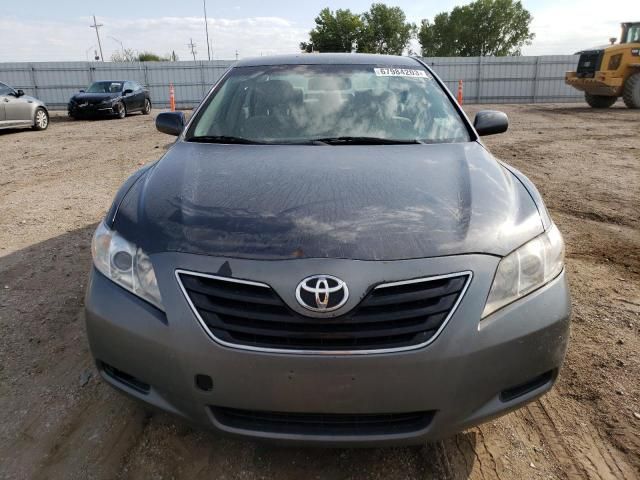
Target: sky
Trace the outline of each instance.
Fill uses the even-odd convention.
[[[100,33],[105,60],[123,47],[139,51],[151,51],[162,56],[174,51],[182,61],[192,59],[188,45],[192,39],[196,47],[196,60],[207,59],[202,0],[26,0],[20,1],[0,0],[0,62],[90,60],[98,48],[95,29],[89,27],[94,13],[101,24]],[[348,8],[355,12],[367,11],[372,1],[350,0],[307,0],[300,2],[269,0],[244,0],[233,2],[206,0],[212,59],[224,60],[261,55],[297,52],[299,43],[307,39],[315,17],[322,8]],[[640,3],[636,0],[610,0],[604,9],[601,0],[522,0],[523,5],[533,14],[532,31],[537,35],[532,44],[522,49],[525,55],[563,55],[608,43],[609,37],[619,37],[621,21],[640,21]],[[376,0],[403,9],[409,21],[419,24],[423,18],[432,19],[436,14],[469,1],[423,0],[392,1]],[[419,52],[419,45],[415,41],[411,48]]]

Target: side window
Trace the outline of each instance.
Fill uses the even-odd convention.
[[[13,89],[2,83],[0,83],[0,95],[7,95],[13,91]]]
[[[228,80],[230,81],[225,81],[216,94],[212,99],[202,115],[201,119],[197,123],[193,135],[198,136],[202,136],[218,134],[217,129],[222,122],[214,121],[216,116],[219,118],[223,114],[226,109],[224,104],[230,101],[226,94],[227,90],[232,90],[237,89],[237,81]]]

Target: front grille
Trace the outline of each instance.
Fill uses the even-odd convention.
[[[351,352],[409,348],[428,343],[453,313],[471,277],[470,272],[380,285],[372,289],[353,310],[342,316],[321,318],[304,316],[294,311],[267,285],[185,272],[177,272],[183,289],[203,326],[215,339],[234,346],[283,351],[346,351]]]
[[[338,414],[269,412],[216,407],[211,407],[212,412],[218,422],[224,426],[236,429],[270,433],[310,435],[356,435],[360,436],[397,434],[420,431],[426,428],[430,423],[434,415],[434,411],[385,414]]]
[[[599,50],[594,51],[587,51],[580,54],[577,70],[577,77],[582,78],[593,78],[595,74],[600,68],[601,63],[603,55],[603,51]]]
[[[97,362],[99,368],[105,373],[115,380],[129,387],[142,393],[149,393],[150,389],[149,385],[141,380],[102,361]]]

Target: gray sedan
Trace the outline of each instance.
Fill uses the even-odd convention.
[[[49,124],[49,115],[48,110],[44,102],[33,97],[25,95],[23,91],[19,89],[15,89],[5,84],[0,82],[0,129],[30,127],[36,130],[45,130]]]
[[[133,174],[120,189],[93,239],[93,267],[85,301],[87,332],[93,357],[102,378],[121,392],[195,423],[224,433],[303,444],[366,446],[419,443],[448,436],[525,405],[552,389],[562,365],[569,335],[570,299],[564,265],[564,243],[535,186],[518,170],[492,156],[480,137],[507,131],[509,121],[503,112],[480,111],[471,123],[447,88],[427,64],[416,58],[357,54],[316,54],[245,59],[235,64],[212,89],[187,123],[182,112],[163,112],[155,119],[158,130],[178,137],[163,157]]]

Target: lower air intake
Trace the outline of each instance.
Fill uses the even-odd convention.
[[[211,407],[212,412],[218,422],[227,427],[248,431],[270,433],[312,435],[326,435],[337,436],[344,435],[355,436],[382,435],[408,433],[422,430],[428,427],[434,415],[433,411],[381,414],[336,414],[314,413],[290,413],[244,410],[220,407]]]

